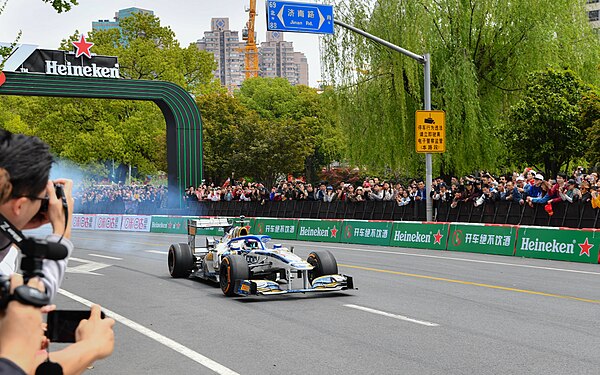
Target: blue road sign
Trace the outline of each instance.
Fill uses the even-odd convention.
[[[334,34],[333,6],[331,5],[291,2],[285,1],[266,0],[267,12],[267,29],[271,31],[280,31],[313,33]]]

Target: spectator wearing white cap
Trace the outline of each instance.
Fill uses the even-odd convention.
[[[534,180],[533,184],[529,183],[525,184],[524,188],[528,198],[540,198],[544,195],[543,194],[541,186],[544,180],[544,178],[542,174],[538,173],[534,175]]]

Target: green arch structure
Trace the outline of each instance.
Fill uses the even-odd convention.
[[[59,97],[116,99],[153,101],[161,110],[166,120],[169,208],[183,208],[183,191],[191,185],[198,186],[202,179],[202,124],[199,110],[191,95],[178,85],[169,82],[159,81],[117,79],[104,79],[81,77],[57,76],[29,73],[3,72],[6,76],[6,82],[0,86],[0,95],[41,96]]]

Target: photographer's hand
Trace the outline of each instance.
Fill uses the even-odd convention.
[[[53,181],[49,181],[47,191],[49,198],[48,218],[53,227],[53,234],[65,237],[66,238],[70,238],[71,234],[71,229],[74,201],[72,194],[73,181],[69,179],[57,179]],[[62,200],[57,197],[56,190],[54,184],[61,184],[68,207],[68,218],[65,218],[65,214]]]
[[[55,362],[59,363],[62,367],[65,374],[80,374],[95,361],[109,356],[114,351],[114,335],[113,328],[115,321],[111,318],[101,318],[101,307],[98,305],[93,305],[91,309],[91,315],[89,319],[85,319],[81,321],[76,331],[76,343],[72,344],[65,349],[55,352],[50,352],[50,359]]]
[[[33,306],[23,304],[13,299],[8,305],[4,314],[0,321],[0,357],[8,359],[12,361],[27,373],[31,373],[34,369],[36,364],[35,355],[39,348],[44,336],[42,326],[42,313],[40,309]],[[14,273],[11,277],[11,295],[15,289],[23,284],[22,276]],[[27,285],[33,288],[39,288],[43,287],[38,278],[31,278]]]

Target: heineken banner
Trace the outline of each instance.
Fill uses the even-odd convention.
[[[342,236],[341,231],[342,225],[342,221],[332,220],[302,219],[298,220],[297,231],[297,240],[309,241],[332,242],[339,242]]]
[[[450,237],[448,241],[447,250],[453,251],[470,252],[489,254],[505,255],[512,256],[514,253],[514,246],[517,234],[518,226],[504,225],[466,224],[450,224]]]
[[[390,245],[408,248],[417,248],[426,249],[445,250],[447,245],[449,223],[413,222],[394,222],[390,238]]]
[[[599,263],[600,230],[590,230],[537,227],[520,227],[518,239],[516,247],[516,256],[527,257],[589,263]]]
[[[389,245],[392,222],[375,221],[345,220],[342,225],[342,237],[341,241],[343,242],[355,244],[368,244],[385,246]]]
[[[187,217],[173,216],[152,216],[151,227],[151,232],[158,233],[187,234]]]
[[[268,235],[275,239],[280,239],[295,240],[297,236],[296,229],[298,220],[294,219],[284,219],[262,218],[256,218],[251,229],[251,234],[264,235]]]

